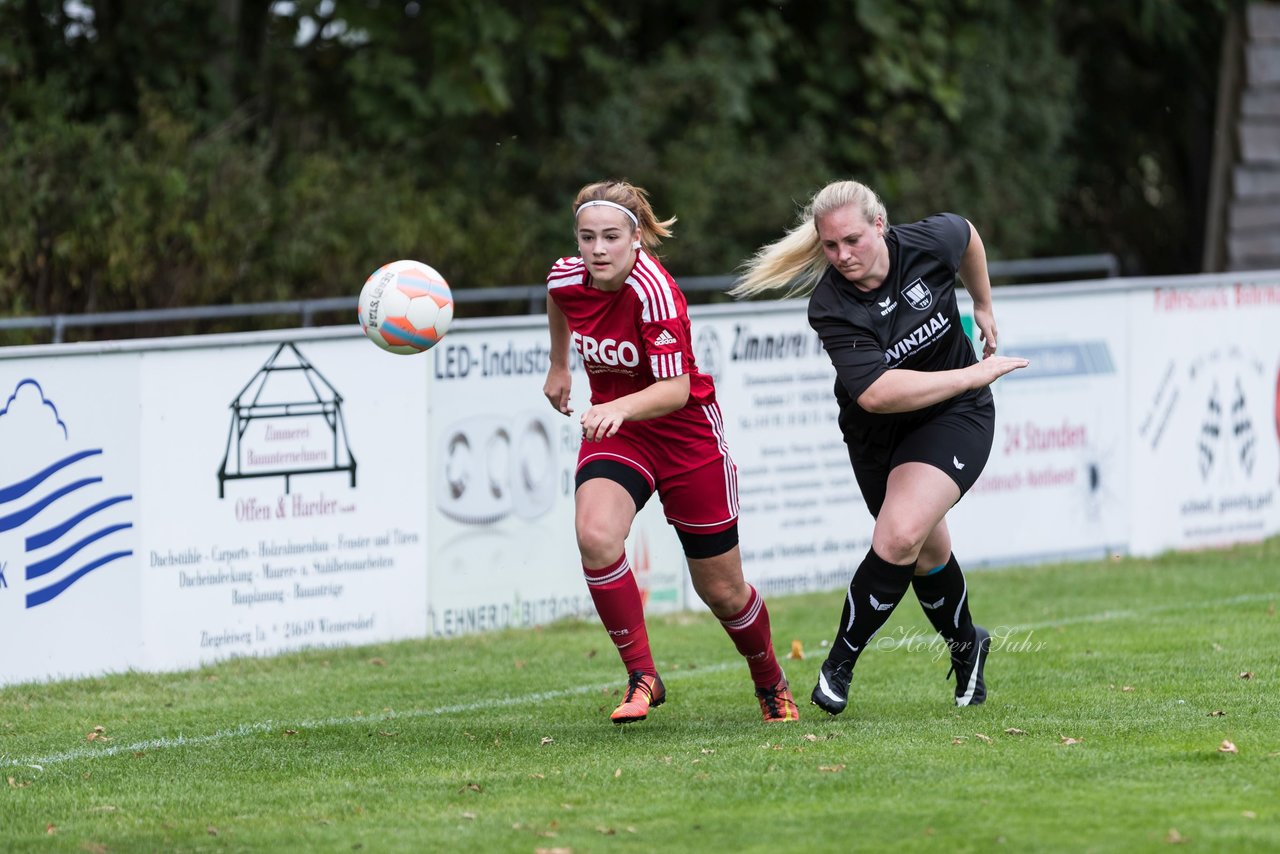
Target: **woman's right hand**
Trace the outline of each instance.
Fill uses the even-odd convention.
[[[548,372],[547,378],[544,384],[543,392],[550,403],[556,410],[567,416],[572,414],[572,410],[569,406],[569,400],[571,388],[571,373],[568,367],[560,367],[552,366]]]
[[[990,355],[965,369],[977,379],[972,388],[978,388],[989,386],[997,379],[1015,370],[1029,366],[1029,360],[1025,358],[1006,356]]]

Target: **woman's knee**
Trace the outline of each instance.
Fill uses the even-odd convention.
[[[606,525],[594,524],[588,521],[579,524],[576,531],[578,548],[584,563],[590,566],[604,565],[616,559],[622,553],[625,543],[625,532],[620,536]]]
[[[918,559],[927,536],[927,532],[919,530],[912,526],[895,522],[882,515],[877,521],[873,534],[873,548],[880,557],[886,561],[900,565],[912,564]]]
[[[751,591],[744,580],[719,579],[696,586],[696,591],[701,599],[716,616],[723,619],[733,615],[745,607]]]

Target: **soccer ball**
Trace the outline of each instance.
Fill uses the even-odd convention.
[[[430,266],[413,260],[400,260],[382,266],[367,278],[362,289],[358,304],[358,320],[365,335],[379,347],[391,353],[409,355],[429,350],[446,334],[453,317],[454,305],[450,287],[442,276]]]

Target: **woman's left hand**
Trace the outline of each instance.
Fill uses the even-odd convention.
[[[617,405],[617,401],[610,401],[605,403],[594,405],[584,412],[580,418],[583,432],[583,441],[594,442],[603,440],[616,434],[626,419],[626,412]]]
[[[975,307],[973,311],[974,322],[980,333],[980,337],[983,342],[983,350],[982,359],[995,355],[997,347],[997,330],[993,310],[989,305],[981,308]]]

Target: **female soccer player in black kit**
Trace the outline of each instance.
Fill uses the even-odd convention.
[[[811,291],[807,316],[835,367],[839,422],[863,497],[876,520],[870,550],[852,578],[835,638],[810,700],[831,715],[845,710],[853,665],[911,586],[931,623],[948,643],[956,679],[955,702],[962,707],[985,701],[984,665],[990,645],[989,633],[970,619],[965,578],[952,552],[945,514],[975,482],[988,458],[994,438],[994,403],[988,386],[1000,376],[1027,365],[1026,359],[995,356],[997,337],[984,246],[975,228],[963,217],[944,212],[910,224],[890,227],[884,206],[872,190],[859,182],[841,181],[827,185],[814,196],[797,225],[782,238],[760,249],[744,266],[744,274],[731,293],[739,297],[790,285],[789,295]],[[961,327],[955,292],[957,273],[964,281],[985,348],[980,361]]]

